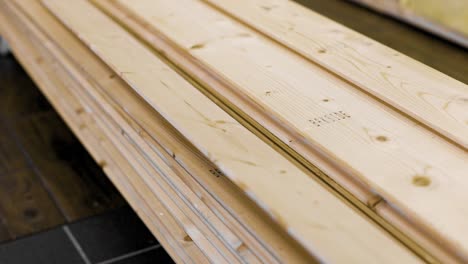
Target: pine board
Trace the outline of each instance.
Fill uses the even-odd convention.
[[[454,141],[466,150],[468,146],[468,105],[464,100],[468,93],[468,86],[404,55],[398,52],[299,5],[292,1],[286,0],[274,1],[266,0],[244,1],[235,2],[222,0],[205,0],[231,15],[245,22],[250,26],[300,54],[310,60],[337,74],[355,85],[358,89],[362,89]]]

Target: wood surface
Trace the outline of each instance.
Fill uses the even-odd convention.
[[[362,89],[451,139],[466,149],[468,145],[468,105],[464,100],[468,91],[468,86],[409,58],[404,55],[303,7],[290,0],[275,1],[263,0],[233,2],[223,0],[206,0],[224,11],[247,23],[254,28],[329,70],[356,85],[357,88]]]
[[[285,160],[280,156],[268,148],[262,147],[263,142],[254,137],[250,134],[242,131],[244,128],[233,125],[220,126],[213,124],[206,127],[205,122],[214,122],[214,120],[220,120],[226,124],[236,124],[233,120],[222,111],[200,94],[197,90],[190,86],[179,76],[173,73],[172,70],[163,64],[142,46],[139,42],[132,40],[131,36],[109,20],[86,2],[82,1],[74,2],[73,6],[66,7],[58,2],[52,1],[46,1],[47,6],[75,32],[99,55],[112,67],[117,70],[124,79],[131,84],[134,89],[141,93],[154,93],[150,96],[144,95],[145,100],[154,100],[157,98],[165,98],[157,102],[151,101],[151,104],[177,128],[182,134],[187,135],[190,130],[189,139],[193,143],[206,154],[209,149],[211,159],[217,158],[216,162],[222,170],[228,171],[238,170],[244,168],[253,173],[253,169],[251,163],[239,162],[238,160],[245,161],[246,157],[252,160],[269,156],[269,166],[265,165],[258,169],[260,163],[255,163],[259,174],[264,170],[269,170],[269,186],[259,184],[257,180],[244,176],[246,173],[225,173],[231,178],[235,175],[237,184],[242,184],[241,180],[246,181],[251,181],[244,185],[249,187],[251,197],[258,193],[263,197],[271,199],[272,195],[266,195],[266,191],[270,192],[273,190],[264,190],[263,194],[253,188],[268,189],[276,185],[272,180],[279,179],[273,175],[281,174],[281,170],[286,167],[281,166]],[[221,151],[211,151],[211,148],[221,148],[220,144],[227,144],[219,139],[220,137],[226,137],[225,134],[230,135],[230,129],[237,129],[235,135],[241,135],[245,142],[252,140],[259,143],[255,145],[254,154],[251,149],[248,154],[238,158],[234,157],[223,157]],[[308,186],[309,193],[312,188],[312,184],[316,183],[307,176],[292,167],[286,169],[288,176],[291,172],[289,179],[299,178],[296,188],[300,188]],[[101,38],[102,34],[93,34],[90,30],[90,24],[97,24],[106,29],[100,32],[106,32],[112,36],[114,49],[104,44],[106,37]],[[296,219],[292,219],[295,214],[299,213],[296,209],[284,206],[283,210],[278,210],[275,215],[281,214],[283,219],[283,224],[288,224],[288,219],[295,221],[303,221],[303,217]],[[87,13],[92,20],[82,21],[72,14],[71,10],[76,10],[77,8]],[[321,200],[320,204],[325,203],[323,197],[329,196],[330,201],[325,201],[330,204],[332,196],[327,191],[325,193],[321,187],[313,192],[324,192],[320,194]],[[138,58],[138,70],[132,68],[132,63],[129,63],[127,55],[129,55],[133,58]],[[303,236],[307,230],[311,234],[317,232],[310,229],[306,230],[301,230],[300,234],[295,234],[289,222],[289,229],[292,234],[296,236]],[[235,142],[235,146],[230,143],[231,154],[240,149],[238,144],[242,144],[242,142]],[[271,202],[261,198],[265,205],[271,204],[275,207],[284,203],[280,201]],[[131,54],[115,56],[117,51],[122,49],[131,50]],[[350,214],[347,218],[347,223],[339,223],[346,226],[357,214]],[[200,147],[201,142],[209,144],[210,148]],[[197,111],[202,111],[203,119],[200,119],[199,113],[194,112],[193,108]],[[168,88],[165,84],[169,87],[177,85],[178,91]],[[330,223],[330,219],[338,219],[341,217],[329,217],[326,224]],[[375,232],[369,231],[364,232],[367,237]],[[308,212],[306,217],[310,217],[317,212]],[[350,232],[354,232],[359,225],[354,225]],[[146,87],[151,83],[151,89],[144,89],[140,86]],[[270,164],[275,164],[276,169],[269,168]],[[295,197],[283,197],[291,201]],[[197,140],[193,140],[194,135],[201,138]],[[319,253],[326,252],[329,250],[319,250]],[[179,99],[182,95],[186,103]],[[311,194],[303,193],[303,198]],[[294,210],[294,214],[287,213],[290,210]],[[332,206],[345,206],[341,203]],[[178,94],[182,88],[184,94]],[[189,120],[188,122],[181,122],[178,120]],[[179,109],[188,109],[189,111],[184,110],[183,112]],[[158,74],[162,70],[164,75]],[[327,233],[334,231],[327,229]],[[314,239],[312,235],[307,239]],[[340,256],[331,256],[341,258],[344,254]],[[190,121],[191,120],[201,120],[196,122]],[[179,108],[174,110],[174,105]],[[199,103],[204,107],[198,107]],[[214,132],[216,136],[210,136]],[[177,117],[182,115],[182,119]],[[317,209],[322,209],[320,205]],[[369,228],[367,223],[365,228]],[[331,238],[321,232],[326,237]],[[322,242],[316,244],[323,244],[323,239]],[[288,186],[282,186],[283,189]],[[351,257],[357,257],[356,254]],[[170,94],[166,93],[170,90]],[[273,155],[277,155],[278,159]],[[304,175],[300,177],[296,175]],[[315,199],[319,199],[318,195]],[[344,242],[342,238],[339,240]]]
[[[297,3],[347,27],[377,41],[441,72],[468,85],[468,68],[462,66],[468,64],[468,54],[464,48],[440,38],[436,38],[432,35],[394,19],[379,14],[368,9],[348,1],[336,0],[323,1],[317,0],[296,0]]]
[[[452,187],[458,187],[466,169],[466,151],[435,135],[411,119],[387,107],[338,78],[331,76],[327,77],[327,72],[308,64],[301,58],[280,47],[268,44],[267,40],[217,13],[200,3],[187,1],[182,5],[192,7],[190,14],[184,13],[184,9],[176,9],[177,3],[160,1],[149,5],[147,1],[118,1],[129,8],[131,17],[140,18],[141,23],[162,32],[167,38],[171,39],[183,49],[188,50],[193,57],[206,65],[219,76],[237,84],[235,88],[240,91],[235,104],[239,105],[240,97],[249,96],[252,103],[257,105],[262,101],[262,110],[268,109],[275,118],[282,117],[282,122],[307,135],[305,139],[300,138],[300,143],[293,141],[289,145],[302,145],[303,140],[329,155],[330,161],[341,160],[339,167],[349,167],[348,173],[365,181],[387,200],[432,233],[451,241],[452,250],[457,249],[462,239],[458,234],[463,228],[460,222],[456,224],[458,218],[450,215],[464,213],[445,204],[436,209],[427,210],[425,204],[432,198],[436,204],[443,199],[456,200],[458,194],[463,195],[462,187],[456,192]],[[352,118],[330,124],[320,119],[331,110],[342,111]],[[431,179],[433,183],[426,189],[412,183],[421,177]],[[441,161],[440,156],[451,156],[449,164]],[[458,182],[443,186],[447,178]],[[342,130],[350,131],[349,137],[343,137]],[[241,36],[237,38],[222,37],[227,34]],[[359,156],[351,150],[360,149]],[[283,141],[291,141],[283,135]],[[261,123],[270,130],[267,123]],[[417,153],[425,153],[423,158]],[[423,146],[417,142],[426,142]],[[315,94],[321,94],[318,99]],[[294,101],[294,105],[287,103]],[[323,86],[318,84],[319,79]],[[315,84],[312,88],[309,83]],[[230,61],[227,65],[226,58]],[[364,178],[358,174],[364,174]]]
[[[299,165],[314,172],[337,191],[365,212],[366,215],[384,227],[385,229],[421,255],[430,260],[432,257],[426,253],[429,251],[440,259],[453,259],[453,250],[451,254],[445,249],[441,249],[444,245],[420,228],[417,223],[413,222],[380,198],[372,194],[364,193],[354,185],[340,179],[337,182],[343,186],[338,185],[324,174],[317,170],[311,162],[300,157],[288,148],[287,152],[300,160]],[[204,78],[196,78],[196,81],[204,85],[220,88],[227,85],[197,67],[197,62],[179,55],[177,50],[170,46],[170,42],[156,34],[153,34],[142,26],[132,20],[132,15],[124,12],[117,4],[112,1],[107,0],[105,1],[95,1],[98,6],[116,20],[124,23],[127,27],[140,36],[159,52],[163,56],[171,60],[172,63]],[[268,134],[268,130],[257,131],[247,122],[237,115],[237,113],[233,110],[242,111],[241,108],[233,109],[223,104],[215,97],[201,87],[196,86],[203,92],[237,120],[247,127],[258,136],[267,141],[267,143],[272,134]],[[362,195],[361,199],[364,203],[357,200],[342,187],[350,188],[354,194]],[[288,147],[280,144],[280,148],[274,148],[278,151],[282,152]],[[323,163],[323,160],[319,159],[312,160],[317,163]],[[179,71],[183,76],[186,73]],[[278,145],[278,140],[273,143]],[[261,111],[255,113],[261,115]],[[239,105],[243,106],[241,102]]]

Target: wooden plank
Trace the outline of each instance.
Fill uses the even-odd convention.
[[[369,93],[398,109],[459,144],[467,150],[468,144],[468,104],[464,103],[464,99],[468,94],[468,86],[420,63],[409,58],[404,55],[299,5],[290,0],[283,0],[273,3],[268,0],[244,1],[235,4],[231,1],[219,0],[206,0],[224,11],[247,23],[252,27],[297,52],[301,55],[339,75]]]
[[[243,225],[254,227],[250,232],[263,234],[260,237],[267,240],[269,244],[278,243],[273,246],[275,254],[284,255],[283,251],[290,254],[285,258],[296,263],[303,261],[307,261],[307,256],[301,255],[301,249],[288,249],[294,241],[274,241],[283,238],[280,234],[272,233],[272,224],[264,219],[252,220],[260,217],[252,214],[247,214],[247,212],[258,212],[258,208],[251,208],[248,206],[251,202],[245,199],[241,199],[236,203],[236,199],[241,198],[242,194],[230,190],[235,188],[222,178],[214,178],[210,172],[216,169],[211,165],[201,165],[193,161],[195,157],[200,157],[194,150],[185,150],[185,156],[183,148],[174,146],[179,142],[184,142],[183,145],[190,146],[185,140],[178,139],[174,136],[178,133],[171,128],[167,133],[163,128],[168,127],[167,123],[156,123],[152,122],[158,114],[148,108],[143,107],[145,103],[130,99],[136,96],[128,91],[129,87],[125,87],[122,81],[117,77],[113,78],[110,69],[102,69],[103,65],[90,62],[97,60],[92,57],[90,52],[77,45],[68,45],[71,41],[65,37],[70,33],[57,29],[57,24],[52,21],[45,23],[48,13],[40,10],[35,1],[21,1],[20,4],[32,14],[41,19],[37,23],[44,27],[47,31],[56,30],[49,33],[56,38],[65,51],[74,51],[74,59],[93,76],[97,76],[95,79],[102,85],[108,87],[107,92],[113,94],[113,98],[121,99],[125,97],[125,111],[130,112],[140,120],[145,120],[143,125],[152,132],[143,135],[144,129],[140,126],[135,128],[143,138],[149,138],[154,135],[160,141],[163,133],[167,139],[164,145],[167,147],[169,144],[168,150],[174,157],[169,157],[169,153],[165,155],[166,160],[176,159],[175,157],[183,163],[190,172],[197,171],[197,179],[202,178],[209,182],[215,182],[208,185],[210,192],[217,190],[218,198],[216,199],[228,200],[229,204],[230,210],[237,205],[240,209],[234,210],[238,216],[248,223]],[[206,191],[199,198],[206,200],[211,197]],[[158,148],[158,143],[153,141],[152,148]],[[197,188],[197,193],[203,192],[202,186]],[[196,183],[192,179],[190,185],[193,187]],[[230,215],[222,214],[225,220]],[[232,192],[230,197],[225,195]],[[171,141],[176,143],[168,143],[167,140]],[[33,13],[34,6],[37,10]],[[221,182],[225,185],[218,186]],[[185,181],[191,180],[185,177]],[[292,252],[294,258],[290,257]],[[269,235],[263,235],[268,232]],[[100,77],[98,73],[102,74]]]
[[[464,195],[463,187],[455,191],[462,184],[468,158],[465,151],[437,136],[428,130],[376,100],[328,72],[281,47],[272,45],[270,41],[200,3],[189,1],[182,3],[160,1],[151,4],[146,1],[118,1],[130,9],[129,16],[140,20],[141,24],[153,29],[152,33],[160,32],[186,51],[185,58],[200,61],[209,72],[231,83],[234,95],[222,92],[221,96],[227,96],[231,106],[235,105],[245,111],[256,108],[256,121],[274,133],[278,126],[289,127],[291,131],[287,135],[276,133],[277,137],[308,159],[307,153],[301,152],[306,140],[309,151],[317,151],[328,159],[329,163],[345,169],[346,174],[361,180],[433,236],[451,241],[449,250],[459,251],[464,236],[459,236],[465,226],[453,216],[462,213],[450,206],[440,204],[440,200],[450,200],[450,204],[459,200],[458,195]],[[412,184],[421,177],[431,179],[432,184],[427,188]],[[428,211],[425,205],[430,199],[441,206]],[[441,156],[452,157],[450,165],[440,160]],[[269,124],[272,117],[280,120],[281,124]],[[191,7],[192,12],[176,7],[180,5]],[[330,117],[342,113],[342,118]],[[356,148],[360,150],[359,155],[355,153]],[[225,64],[227,58],[231,63]]]
[[[465,49],[453,45],[443,39],[435,38],[431,35],[409,26],[404,25],[398,21],[378,14],[366,8],[362,8],[349,2],[344,2],[340,0],[332,0],[324,2],[319,0],[295,0],[300,4],[349,28],[377,41],[402,53],[468,85],[468,68],[462,66],[468,64],[468,54]]]
[[[78,120],[81,119],[79,114],[78,116],[76,112],[72,111],[70,113],[74,113],[74,118],[70,119],[68,115],[64,115],[65,119],[72,125],[72,129],[79,135],[83,136],[84,135],[90,137],[86,140],[83,140],[87,146],[89,146],[92,151],[98,158],[98,160],[102,160],[102,149],[97,146],[101,145],[106,146],[106,144],[103,144],[104,139],[102,138],[98,140],[92,141],[88,141],[88,139],[92,139],[92,134],[86,133],[88,129],[82,127],[82,124],[74,123]],[[57,86],[45,86],[44,83],[47,83],[49,80],[47,76],[51,76],[51,71],[41,78],[38,77],[38,72],[30,70],[36,78],[39,82],[44,89],[49,98],[53,98],[53,102],[57,103],[61,101],[62,105],[58,109],[62,110],[59,112],[63,113],[63,110],[69,108],[75,102],[72,97],[66,97],[60,96],[60,93],[58,94],[51,93],[51,91],[45,88],[51,88]],[[155,219],[159,219],[159,217],[164,216],[166,219],[165,223],[167,224],[169,214],[164,214],[163,211],[151,217],[152,221],[148,221],[149,218],[142,214],[141,213],[145,205],[146,201],[137,201],[138,206],[137,210],[150,227],[150,228],[154,229],[155,225],[151,223],[153,223]],[[109,162],[110,165],[103,168],[112,176],[116,176],[113,172],[117,171],[111,170],[112,173],[110,173],[109,168],[113,168],[115,167],[113,162]],[[199,263],[206,263],[201,259],[197,258],[195,252],[191,256],[193,260],[199,260],[198,264]],[[180,256],[184,254],[170,254],[177,260],[181,260]],[[117,185],[120,187],[124,186],[123,190],[128,190],[128,185],[120,183]],[[169,230],[173,233],[178,230],[176,226],[172,226]],[[189,245],[193,245],[193,243],[187,242],[183,242],[183,243],[187,250]],[[17,46],[21,46],[23,42],[15,43],[15,49],[21,49]],[[21,54],[31,54],[26,51],[32,52],[31,50],[21,50],[25,53],[18,53]],[[157,229],[156,230],[161,228],[165,225],[158,224],[156,225]],[[152,204],[157,207],[159,201],[155,200]],[[142,185],[139,191],[145,191],[145,185]],[[129,199],[132,201],[136,201],[133,196],[129,195]],[[33,65],[36,66],[34,61],[30,61],[29,66]],[[121,163],[118,164],[124,164],[126,160],[119,160]],[[161,242],[167,246],[166,240],[162,240]],[[185,263],[192,263],[186,259]],[[46,67],[40,67],[41,71],[39,73]],[[10,25],[12,29],[15,26]],[[173,253],[173,251],[169,250],[170,253]],[[20,34],[17,32],[16,36]],[[91,122],[90,128],[93,123]],[[69,100],[63,100],[64,98]],[[114,180],[118,181],[114,177]],[[26,57],[31,57],[30,55]],[[44,66],[43,64],[39,66]],[[31,66],[27,68],[32,68]],[[56,85],[59,87],[61,85]],[[183,253],[182,251],[178,253]],[[115,155],[112,156],[115,158]],[[125,180],[125,178],[122,179]]]
[[[111,66],[165,117],[180,131],[217,164],[239,185],[249,188],[247,193],[258,202],[288,229],[291,234],[301,239],[309,248],[327,258],[334,259],[373,258],[366,248],[366,254],[357,254],[355,248],[347,254],[350,245],[357,246],[356,240],[347,235],[358,236],[365,234],[366,238],[374,241],[366,246],[373,246],[389,238],[366,222],[345,205],[310,178],[242,127],[190,85],[126,32],[85,1],[74,1],[72,5],[65,5],[58,1],[44,1],[52,12],[68,25],[100,56]],[[414,260],[412,255],[406,255],[397,244],[390,243],[382,248],[398,251],[389,255],[385,259],[397,256]],[[319,200],[314,209],[305,213],[300,207],[291,207],[292,203]],[[339,220],[339,225],[349,230],[345,232],[336,232],[330,223]],[[339,255],[334,254],[337,243],[347,245],[346,250]],[[233,134],[244,141],[221,140]],[[294,186],[284,184],[284,169]],[[280,191],[291,194],[281,198],[274,195]],[[77,14],[84,12],[88,14],[85,22]],[[113,41],[111,46],[107,45],[110,35]],[[338,216],[337,213],[347,213],[346,217]],[[355,232],[361,228],[367,229],[362,232]],[[156,103],[156,98],[165,98]],[[225,153],[226,148],[230,150],[229,155]],[[124,55],[121,50],[129,50]],[[325,228],[315,228],[318,224]],[[303,193],[298,190],[305,187]],[[351,221],[357,221],[350,226]],[[99,31],[95,26],[99,24]]]

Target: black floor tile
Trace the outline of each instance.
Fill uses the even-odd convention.
[[[102,215],[93,217],[70,225],[71,231],[89,259],[92,263],[104,261],[158,244],[158,242],[129,206],[124,207]]]
[[[164,250],[163,248],[158,248],[132,257],[123,259],[119,261],[113,262],[111,263],[114,264],[168,264],[175,263],[170,257]]]
[[[0,245],[0,264],[61,264],[65,263],[70,264],[80,264],[84,262],[70,240],[61,227],[29,237],[17,240],[6,244]]]

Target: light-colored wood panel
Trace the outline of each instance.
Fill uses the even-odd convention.
[[[307,144],[328,157],[330,162],[347,169],[347,173],[364,181],[387,200],[436,236],[451,241],[452,249],[463,245],[464,236],[458,234],[468,231],[459,220],[465,214],[463,201],[456,208],[439,202],[447,199],[451,205],[464,195],[463,179],[467,168],[467,156],[465,151],[422,127],[416,122],[395,111],[321,68],[277,45],[197,1],[185,1],[181,2],[161,1],[155,3],[147,1],[121,1],[131,12],[131,16],[139,18],[142,23],[161,32],[218,76],[231,82],[239,93],[234,102],[246,100],[268,112],[273,117],[281,120],[284,125],[300,133],[299,142],[276,135],[292,147]],[[421,186],[416,183],[421,179],[432,181],[428,186]],[[427,207],[428,200],[438,207]],[[269,129],[268,124],[257,121]],[[192,7],[182,9],[178,5]]]
[[[310,178],[246,130],[188,83],[164,64],[141,44],[85,1],[77,1],[65,4],[60,1],[44,1],[51,11],[67,25],[125,80],[194,144],[215,162],[229,177],[246,191],[289,230],[291,234],[297,237],[315,253],[321,255],[323,259],[350,260],[356,258],[373,259],[375,255],[371,256],[368,250],[355,248],[351,250],[350,245],[361,247],[360,242],[372,247],[389,238],[367,222]],[[399,245],[388,239],[389,244],[379,248],[398,251],[385,257],[381,256],[375,259],[388,260],[393,257],[409,257],[409,261],[415,261],[412,256],[400,251]],[[340,255],[334,254],[338,244],[347,245]],[[314,208],[305,213],[298,201]],[[355,238],[364,234],[366,238],[357,242]],[[285,192],[290,195],[279,197],[276,193]],[[288,177],[288,185],[283,181],[285,173]],[[78,14],[87,14],[84,21]],[[364,232],[355,232],[361,228],[366,228]],[[347,217],[336,216],[345,212]],[[341,231],[337,232],[336,226],[340,226]],[[364,250],[363,254],[356,254],[360,250]],[[357,221],[350,226],[350,221]],[[129,51],[122,54],[122,50]],[[242,137],[242,141],[235,140]],[[342,233],[343,228],[348,231]]]
[[[298,52],[314,62],[319,64],[355,84],[357,89],[363,89],[421,122],[461,145],[466,150],[468,146],[468,105],[465,100],[468,96],[468,86],[445,75],[396,51],[328,19],[289,0],[262,0],[246,1],[206,0],[238,18],[272,38]]]

